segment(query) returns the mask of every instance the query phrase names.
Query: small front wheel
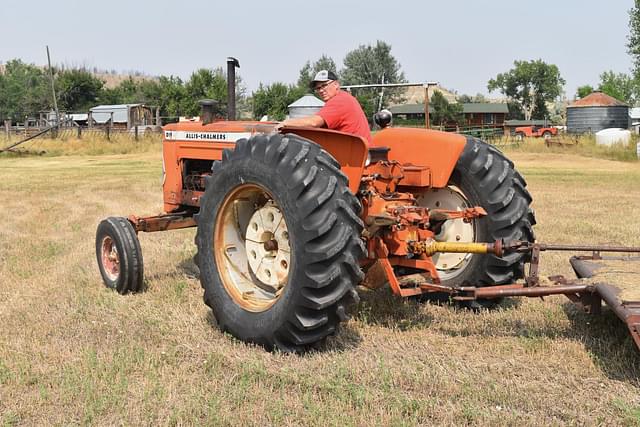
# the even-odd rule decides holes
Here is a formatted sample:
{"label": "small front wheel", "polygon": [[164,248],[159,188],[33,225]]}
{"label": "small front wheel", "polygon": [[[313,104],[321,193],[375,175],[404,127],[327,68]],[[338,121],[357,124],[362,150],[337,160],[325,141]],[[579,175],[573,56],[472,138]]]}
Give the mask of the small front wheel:
{"label": "small front wheel", "polygon": [[118,217],[110,217],[100,222],[96,234],[96,254],[98,264],[103,281],[108,288],[116,290],[119,294],[125,294],[131,292],[137,292],[142,289],[143,275],[143,260],[140,245],[134,229],[130,222],[126,218]]}

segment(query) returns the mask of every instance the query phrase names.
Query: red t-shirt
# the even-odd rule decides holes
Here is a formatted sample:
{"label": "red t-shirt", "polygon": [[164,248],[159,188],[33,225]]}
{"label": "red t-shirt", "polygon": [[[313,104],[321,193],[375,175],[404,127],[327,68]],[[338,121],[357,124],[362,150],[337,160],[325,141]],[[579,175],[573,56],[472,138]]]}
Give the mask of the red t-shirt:
{"label": "red t-shirt", "polygon": [[356,98],[341,89],[334,97],[327,101],[321,110],[317,113],[325,122],[329,129],[340,131],[363,137],[367,142],[371,143],[371,135],[369,125],[362,109]]}

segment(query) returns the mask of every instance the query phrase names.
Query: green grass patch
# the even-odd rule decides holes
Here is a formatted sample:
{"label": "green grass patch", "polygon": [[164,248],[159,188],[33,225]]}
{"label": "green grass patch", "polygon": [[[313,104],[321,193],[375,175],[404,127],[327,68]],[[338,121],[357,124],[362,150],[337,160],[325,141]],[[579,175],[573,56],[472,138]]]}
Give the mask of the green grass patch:
{"label": "green grass patch", "polygon": [[[103,287],[94,255],[95,228],[102,217],[114,215],[157,213],[161,209],[160,160],[159,150],[125,155],[0,158],[0,214],[4,220],[0,238],[0,425],[385,425],[443,425],[638,424],[640,385],[639,355],[623,323],[607,309],[601,317],[589,317],[562,298],[507,300],[498,310],[474,313],[444,305],[395,298],[388,289],[361,292],[360,309],[321,350],[301,356],[269,353],[218,331],[210,309],[203,304],[201,286],[193,275],[194,229],[140,235],[148,289],[141,294],[122,296]],[[537,237],[547,243],[588,243],[600,238],[607,243],[640,246],[640,223],[632,220],[640,209],[640,163],[603,160],[576,154],[513,152],[509,155],[527,179],[538,218]],[[541,274],[572,274],[565,255],[542,254]]]}

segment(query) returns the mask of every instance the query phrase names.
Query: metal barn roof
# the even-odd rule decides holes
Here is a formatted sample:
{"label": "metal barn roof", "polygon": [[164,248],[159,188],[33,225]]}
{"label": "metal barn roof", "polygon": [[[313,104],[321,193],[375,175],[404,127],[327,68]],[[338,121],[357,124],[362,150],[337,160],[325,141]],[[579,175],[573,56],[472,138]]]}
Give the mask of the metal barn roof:
{"label": "metal barn roof", "polygon": [[470,113],[508,113],[508,107],[506,103],[463,103],[463,113],[467,114]]}
{"label": "metal barn roof", "polygon": [[568,108],[577,107],[597,107],[620,106],[628,106],[627,104],[601,92],[594,92],[587,96],[572,103]]}
{"label": "metal barn roof", "polygon": [[101,105],[91,108],[92,119],[99,124],[105,124],[111,119],[111,113],[113,113],[113,123],[128,123],[128,110],[132,107],[137,107],[143,104],[119,104],[117,105]]}

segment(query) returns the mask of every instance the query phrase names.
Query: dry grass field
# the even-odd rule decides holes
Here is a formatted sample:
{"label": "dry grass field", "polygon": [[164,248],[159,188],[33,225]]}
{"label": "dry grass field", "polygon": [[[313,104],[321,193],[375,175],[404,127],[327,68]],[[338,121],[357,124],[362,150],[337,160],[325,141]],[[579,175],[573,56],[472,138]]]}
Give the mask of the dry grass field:
{"label": "dry grass field", "polygon": [[[609,311],[594,319],[576,310],[564,297],[505,301],[497,311],[473,313],[439,305],[399,300],[386,291],[363,292],[358,314],[320,351],[302,356],[269,353],[219,333],[204,302],[192,260],[194,229],[141,235],[147,288],[144,294],[121,296],[103,287],[94,256],[95,228],[101,219],[109,215],[154,214],[161,209],[161,160],[159,144],[149,144],[146,149],[122,150],[125,154],[42,157],[0,157],[0,425],[352,425],[640,425],[640,355],[619,319]],[[640,163],[592,159],[572,154],[509,152],[528,181],[538,219],[537,236],[542,242],[640,245]],[[543,253],[541,274],[571,274],[566,253]]]}

